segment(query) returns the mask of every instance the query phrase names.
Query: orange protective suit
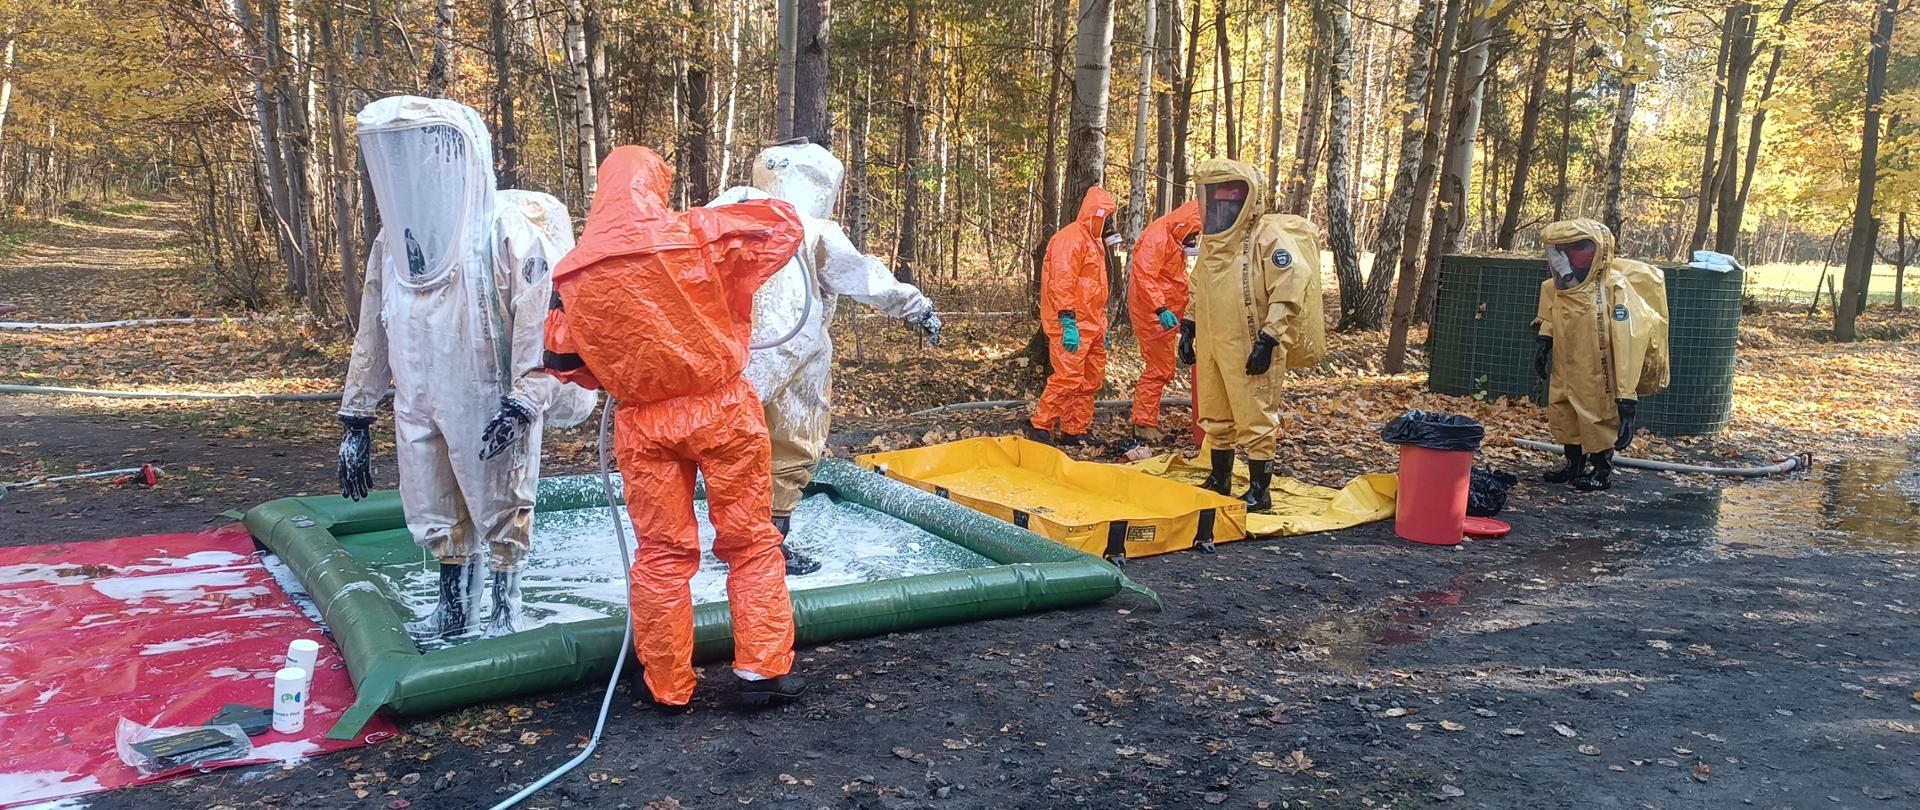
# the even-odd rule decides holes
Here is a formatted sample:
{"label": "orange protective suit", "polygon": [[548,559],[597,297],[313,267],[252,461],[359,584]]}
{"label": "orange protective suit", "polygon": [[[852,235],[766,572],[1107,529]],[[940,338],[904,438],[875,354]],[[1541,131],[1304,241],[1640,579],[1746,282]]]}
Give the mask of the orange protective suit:
{"label": "orange protective suit", "polygon": [[776,678],[791,670],[794,627],[778,533],[771,521],[770,444],[760,402],[742,373],[747,360],[754,292],[792,258],[804,235],[799,215],[780,200],[759,200],[680,213],[667,205],[672,171],[653,150],[631,145],[616,148],[602,165],[584,236],[554,271],[555,306],[545,322],[549,369],[562,380],[607,390],[620,401],[615,415],[616,451],[638,543],[631,570],[630,610],[636,653],[656,702],[684,706],[694,689],[691,580],[701,556],[693,504],[696,472],[705,475],[716,556],[729,565],[728,589],[735,644],[734,669],[747,677]]}
{"label": "orange protective suit", "polygon": [[[1056,233],[1047,244],[1042,271],[1040,310],[1042,329],[1047,334],[1052,371],[1030,421],[1037,430],[1057,429],[1066,436],[1087,434],[1094,414],[1094,398],[1105,380],[1108,287],[1106,275],[1106,251],[1103,241],[1104,221],[1115,212],[1113,197],[1099,186],[1088,188],[1075,220]],[[1070,313],[1077,324],[1079,343],[1077,350],[1070,352],[1062,345],[1062,315]]]}
{"label": "orange protective suit", "polygon": [[1133,247],[1128,284],[1128,311],[1146,365],[1134,389],[1132,423],[1137,426],[1158,427],[1162,393],[1177,371],[1176,352],[1179,335],[1178,329],[1166,329],[1159,320],[1158,311],[1165,307],[1177,317],[1185,317],[1189,294],[1187,255],[1183,249],[1184,240],[1200,232],[1200,203],[1194,199],[1148,225]]}

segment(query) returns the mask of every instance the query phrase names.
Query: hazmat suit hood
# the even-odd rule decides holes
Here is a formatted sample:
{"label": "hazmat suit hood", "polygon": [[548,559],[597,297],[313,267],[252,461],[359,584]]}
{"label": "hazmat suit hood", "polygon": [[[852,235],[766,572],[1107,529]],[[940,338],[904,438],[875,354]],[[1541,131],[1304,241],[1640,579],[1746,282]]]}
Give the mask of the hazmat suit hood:
{"label": "hazmat suit hood", "polygon": [[647,147],[626,144],[613,150],[597,169],[597,187],[583,234],[576,248],[553,270],[556,282],[604,258],[670,249],[684,249],[697,246],[684,217],[674,215],[669,200],[673,176],[671,167],[656,153]]}
{"label": "hazmat suit hood", "polygon": [[1198,201],[1190,200],[1174,210],[1170,215],[1173,219],[1169,224],[1169,233],[1175,244],[1182,244],[1190,237],[1197,235],[1201,229],[1201,213]]}
{"label": "hazmat suit hood", "polygon": [[1112,195],[1101,186],[1091,186],[1084,196],[1075,219],[1075,223],[1086,229],[1087,236],[1097,244],[1102,244],[1106,223],[1115,213],[1116,205]]}
{"label": "hazmat suit hood", "polygon": [[1238,243],[1266,210],[1264,180],[1258,168],[1242,162],[1223,159],[1210,159],[1199,164],[1194,173],[1194,180],[1200,191],[1202,234],[1202,257],[1206,255],[1206,244],[1231,245],[1230,249],[1238,249]]}
{"label": "hazmat suit hood", "polygon": [[829,219],[836,205],[845,174],[844,165],[824,147],[803,140],[776,145],[762,151],[753,166],[752,186],[793,205],[802,215],[816,219]]}
{"label": "hazmat suit hood", "polygon": [[396,281],[405,286],[425,286],[445,280],[459,261],[485,245],[485,226],[493,211],[494,182],[490,138],[478,111],[457,102],[416,96],[394,96],[371,102],[357,115],[357,134],[391,249],[406,256],[407,272]]}
{"label": "hazmat suit hood", "polygon": [[[1606,225],[1591,219],[1582,218],[1555,222],[1542,229],[1541,238],[1556,287],[1565,290],[1580,289],[1611,268],[1615,250],[1614,237]],[[1593,241],[1595,247],[1592,259],[1584,273],[1572,265],[1565,248],[1585,240]]]}

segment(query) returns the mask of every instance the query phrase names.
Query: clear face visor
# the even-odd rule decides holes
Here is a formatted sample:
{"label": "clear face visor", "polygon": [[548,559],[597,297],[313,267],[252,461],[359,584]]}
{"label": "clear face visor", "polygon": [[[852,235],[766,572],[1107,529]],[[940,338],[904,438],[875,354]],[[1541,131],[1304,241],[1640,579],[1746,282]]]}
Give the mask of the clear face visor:
{"label": "clear face visor", "polygon": [[444,124],[361,134],[362,151],[386,233],[389,250],[405,256],[408,279],[422,282],[443,272],[459,249],[471,182],[469,144],[458,128]]}
{"label": "clear face visor", "polygon": [[1239,222],[1249,196],[1249,185],[1244,181],[1235,180],[1219,183],[1208,184],[1203,187],[1203,233],[1216,234],[1230,229]]}
{"label": "clear face visor", "polygon": [[1561,245],[1550,245],[1546,247],[1547,261],[1557,288],[1568,289],[1583,283],[1590,273],[1597,251],[1597,244],[1592,239],[1584,239]]}

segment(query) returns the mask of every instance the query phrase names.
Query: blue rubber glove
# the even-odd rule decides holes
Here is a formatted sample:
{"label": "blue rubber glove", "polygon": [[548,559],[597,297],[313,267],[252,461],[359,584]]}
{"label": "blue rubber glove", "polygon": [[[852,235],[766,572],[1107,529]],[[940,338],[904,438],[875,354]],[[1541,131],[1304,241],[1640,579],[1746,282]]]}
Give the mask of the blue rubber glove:
{"label": "blue rubber glove", "polygon": [[1062,328],[1061,343],[1063,348],[1069,353],[1077,353],[1081,344],[1081,337],[1077,321],[1073,315],[1068,313],[1063,313],[1060,317]]}
{"label": "blue rubber glove", "polygon": [[1170,309],[1163,307],[1157,310],[1159,322],[1162,328],[1166,330],[1172,330],[1177,328],[1179,324],[1179,318]]}

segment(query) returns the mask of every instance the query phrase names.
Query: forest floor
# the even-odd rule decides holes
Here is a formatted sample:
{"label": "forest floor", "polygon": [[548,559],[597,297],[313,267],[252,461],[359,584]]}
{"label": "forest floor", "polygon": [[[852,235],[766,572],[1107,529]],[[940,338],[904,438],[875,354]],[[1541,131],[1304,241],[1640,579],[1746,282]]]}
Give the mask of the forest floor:
{"label": "forest floor", "polygon": [[[597,758],[527,807],[1421,807],[1894,807],[1920,801],[1920,321],[1874,309],[1857,345],[1825,343],[1822,322],[1786,312],[1752,313],[1744,323],[1733,426],[1715,440],[1645,440],[1634,452],[1666,458],[1761,460],[1809,449],[1816,471],[1747,483],[1624,471],[1614,491],[1586,496],[1536,482],[1552,458],[1503,445],[1503,438],[1545,433],[1533,406],[1425,394],[1423,373],[1379,374],[1379,335],[1336,335],[1327,367],[1292,380],[1283,468],[1323,485],[1394,465],[1374,427],[1408,405],[1471,414],[1489,424],[1482,460],[1523,475],[1504,518],[1515,532],[1501,541],[1434,549],[1394,539],[1389,524],[1136,561],[1127,572],[1166,598],[1164,612],[1131,595],[1086,608],[805,648],[798,664],[816,689],[799,705],[753,714],[723,705],[724,669],[710,668],[691,715],[667,718],[620,699]],[[13,492],[0,505],[0,544],[41,543],[213,527],[220,511],[334,486],[331,403],[147,402],[78,397],[0,396],[0,480],[153,462],[168,472],[152,490],[78,484]],[[591,728],[599,690],[586,687],[406,721],[397,741],[289,765],[240,769],[82,800],[89,807],[473,807],[492,802],[573,755]],[[335,327],[284,320],[75,332],[0,332],[0,382],[124,389],[322,391],[337,388],[346,344]],[[950,402],[1033,397],[1040,379],[1020,349],[1028,324],[958,319],[939,349],[920,349],[907,329],[876,318],[841,331],[835,449],[846,454],[1015,430],[1018,408],[912,418],[905,413]],[[220,310],[190,277],[170,202],[36,230],[0,267],[0,299],[24,305],[7,320],[60,321],[203,314]],[[586,469],[592,436],[578,429],[550,439],[549,473]],[[1105,396],[1124,397],[1140,364],[1123,332]],[[1106,413],[1097,432],[1118,440],[1125,419]],[[1167,427],[1185,427],[1184,410],[1170,409]]]}

